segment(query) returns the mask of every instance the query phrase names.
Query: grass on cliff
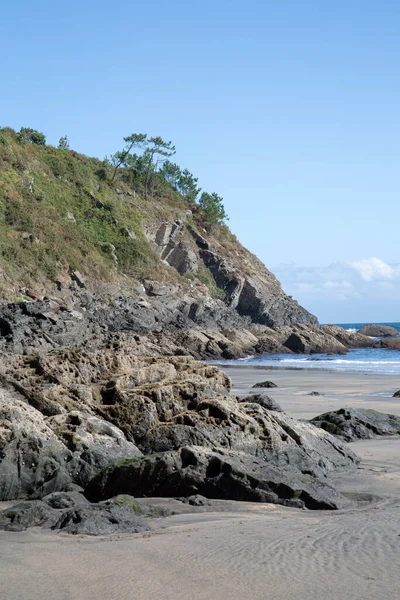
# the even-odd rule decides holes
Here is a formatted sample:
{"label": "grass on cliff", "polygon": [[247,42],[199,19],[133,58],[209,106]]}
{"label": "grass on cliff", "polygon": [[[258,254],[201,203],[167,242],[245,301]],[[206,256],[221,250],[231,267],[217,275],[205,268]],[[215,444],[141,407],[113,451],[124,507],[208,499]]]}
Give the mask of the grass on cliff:
{"label": "grass on cliff", "polygon": [[[159,275],[160,262],[143,233],[142,220],[152,211],[155,217],[159,211],[156,202],[143,208],[141,200],[136,194],[124,195],[129,191],[121,180],[112,185],[104,179],[103,163],[97,159],[84,156],[73,151],[21,142],[18,135],[12,129],[1,129],[0,134],[0,268],[6,279],[17,281],[22,285],[28,285],[32,282],[53,281],[69,270],[77,269],[96,280],[107,280],[117,272],[139,279]],[[162,211],[165,216],[168,208],[167,204]]]}
{"label": "grass on cliff", "polygon": [[[121,171],[113,182],[110,176],[110,168],[106,161],[88,157],[71,150],[23,141],[17,133],[9,128],[1,128],[0,133],[0,298],[10,298],[11,291],[17,292],[17,288],[34,285],[45,288],[65,276],[69,271],[77,269],[91,282],[114,281],[123,275],[136,280],[152,278],[162,281],[180,279],[178,273],[160,260],[146,238],[143,229],[147,223],[165,220],[184,219],[201,234],[204,234],[201,208],[196,205],[190,204],[165,181],[159,181],[150,200],[145,200],[141,182],[133,180]],[[224,224],[214,227],[211,236],[225,255],[242,253],[244,270],[249,254]],[[222,298],[225,293],[216,286],[210,272],[201,266],[196,278],[207,286],[214,297]]]}

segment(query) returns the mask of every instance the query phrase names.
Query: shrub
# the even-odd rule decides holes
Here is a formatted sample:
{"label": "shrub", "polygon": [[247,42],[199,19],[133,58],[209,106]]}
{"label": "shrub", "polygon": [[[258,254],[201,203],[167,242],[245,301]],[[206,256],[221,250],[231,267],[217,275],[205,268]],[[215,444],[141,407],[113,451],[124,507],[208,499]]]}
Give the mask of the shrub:
{"label": "shrub", "polygon": [[20,138],[24,141],[39,145],[46,146],[46,139],[45,134],[31,128],[22,127],[19,133]]}

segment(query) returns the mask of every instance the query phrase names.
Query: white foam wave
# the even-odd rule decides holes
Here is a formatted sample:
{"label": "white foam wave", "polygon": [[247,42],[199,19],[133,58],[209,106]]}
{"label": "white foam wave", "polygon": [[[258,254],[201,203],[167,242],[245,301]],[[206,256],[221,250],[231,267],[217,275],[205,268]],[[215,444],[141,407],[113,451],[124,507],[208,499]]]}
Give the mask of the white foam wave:
{"label": "white foam wave", "polygon": [[352,333],[357,333],[358,329],[354,328],[349,328],[344,331],[346,331]]}

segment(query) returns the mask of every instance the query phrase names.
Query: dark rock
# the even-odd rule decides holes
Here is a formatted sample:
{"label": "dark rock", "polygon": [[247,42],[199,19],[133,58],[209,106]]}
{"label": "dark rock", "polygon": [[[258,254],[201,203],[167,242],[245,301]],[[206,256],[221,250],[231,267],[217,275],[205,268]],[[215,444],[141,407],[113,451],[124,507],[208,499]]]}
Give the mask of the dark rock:
{"label": "dark rock", "polygon": [[67,509],[75,507],[84,506],[90,504],[84,495],[82,489],[82,492],[78,491],[72,492],[64,491],[66,492],[54,492],[42,498],[43,502],[52,508],[57,509]]}
{"label": "dark rock", "polygon": [[59,518],[59,512],[40,500],[23,502],[0,512],[0,529],[8,531],[22,531],[28,528],[41,526],[47,528],[53,527]]}
{"label": "dark rock", "polygon": [[71,280],[75,282],[79,287],[80,288],[85,288],[86,286],[85,280],[84,278],[78,270],[75,270],[70,273]]}
{"label": "dark rock", "polygon": [[185,504],[189,504],[191,506],[210,506],[212,505],[212,501],[199,494],[194,495],[183,498],[178,498],[181,502]]}
{"label": "dark rock", "polygon": [[389,326],[383,325],[371,324],[367,324],[358,331],[358,333],[368,336],[375,337],[395,337],[399,336],[399,332],[394,328]]}
{"label": "dark rock", "polygon": [[339,410],[326,413],[318,416],[311,420],[311,423],[348,442],[354,441],[358,439],[369,439],[381,435],[396,435],[400,434],[400,417],[368,409],[339,409]]}
{"label": "dark rock", "polygon": [[[64,531],[71,534],[103,535],[115,533],[135,533],[149,530],[150,528],[145,519],[141,516],[144,511],[136,510],[137,506],[134,502],[122,502],[119,497],[93,506],[83,495],[80,499],[76,494],[59,493],[48,496],[42,500],[36,500],[23,502],[0,512],[0,529],[11,531],[21,531],[31,527],[39,527]],[[163,516],[163,511],[158,509],[157,516]]]}
{"label": "dark rock", "polygon": [[334,509],[345,504],[345,500],[328,484],[326,479],[313,476],[309,473],[294,469],[292,465],[283,462],[277,465],[244,453],[225,450],[215,451],[200,447],[184,447],[179,450],[146,457],[106,469],[91,481],[85,492],[90,501],[99,501],[120,494],[130,494],[136,496],[157,496],[176,497],[176,495],[189,496],[199,494],[209,498],[276,503],[288,506],[303,507],[314,509]]}
{"label": "dark rock", "polygon": [[313,396],[320,396],[321,394],[319,392],[315,391],[311,391],[308,395]]}
{"label": "dark rock", "polygon": [[397,390],[393,395],[394,398],[400,398],[400,390]]}
{"label": "dark rock", "polygon": [[238,397],[238,401],[241,403],[254,403],[270,411],[283,412],[281,408],[278,403],[267,395],[262,393],[258,394],[254,393],[243,397]]}
{"label": "dark rock", "polygon": [[256,388],[274,388],[278,387],[274,382],[270,381],[264,381],[255,384],[251,387]]}
{"label": "dark rock", "polygon": [[308,331],[304,329],[291,333],[284,343],[285,346],[295,353],[308,354],[322,353],[333,354],[344,354],[347,352],[347,348],[333,336],[324,334],[322,330],[318,331],[314,330]]}
{"label": "dark rock", "polygon": [[76,534],[95,535],[102,535],[118,533],[136,533],[150,530],[149,526],[143,517],[138,516],[126,507],[113,506],[109,507],[105,505],[99,504],[79,507],[63,511],[59,518],[52,528],[56,530],[62,530],[68,533]]}

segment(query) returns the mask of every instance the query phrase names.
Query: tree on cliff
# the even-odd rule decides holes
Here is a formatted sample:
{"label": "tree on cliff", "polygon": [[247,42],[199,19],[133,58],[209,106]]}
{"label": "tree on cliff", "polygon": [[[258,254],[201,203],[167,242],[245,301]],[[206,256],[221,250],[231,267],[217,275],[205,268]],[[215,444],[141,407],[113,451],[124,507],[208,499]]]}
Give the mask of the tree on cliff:
{"label": "tree on cliff", "polygon": [[159,168],[169,157],[173,156],[176,152],[175,146],[173,146],[171,141],[165,142],[159,135],[148,140],[149,145],[146,149],[143,155],[145,172],[145,197],[147,200],[150,186],[151,185],[152,196],[154,193],[154,187],[155,175],[159,169]]}
{"label": "tree on cliff", "polygon": [[201,189],[197,187],[198,179],[193,176],[187,169],[182,170],[178,165],[167,160],[166,160],[160,170],[160,173],[164,179],[190,203],[194,203],[196,200]]}
{"label": "tree on cliff", "polygon": [[131,156],[131,152],[133,148],[145,148],[147,141],[147,134],[135,134],[135,133],[123,138],[126,144],[123,150],[115,153],[111,158],[111,164],[114,168],[112,177],[110,181],[114,181],[117,172],[120,167],[127,166],[127,159]]}
{"label": "tree on cliff", "polygon": [[208,225],[212,227],[213,225],[222,224],[229,219],[228,215],[225,211],[223,204],[223,198],[216,193],[210,194],[206,192],[203,192],[200,198],[199,202],[199,206],[203,211]]}
{"label": "tree on cliff", "polygon": [[31,128],[21,127],[19,134],[21,140],[34,144],[39,145],[46,146],[46,138],[45,134]]}
{"label": "tree on cliff", "polygon": [[59,149],[68,150],[70,149],[68,137],[66,136],[64,136],[60,138],[58,146]]}

